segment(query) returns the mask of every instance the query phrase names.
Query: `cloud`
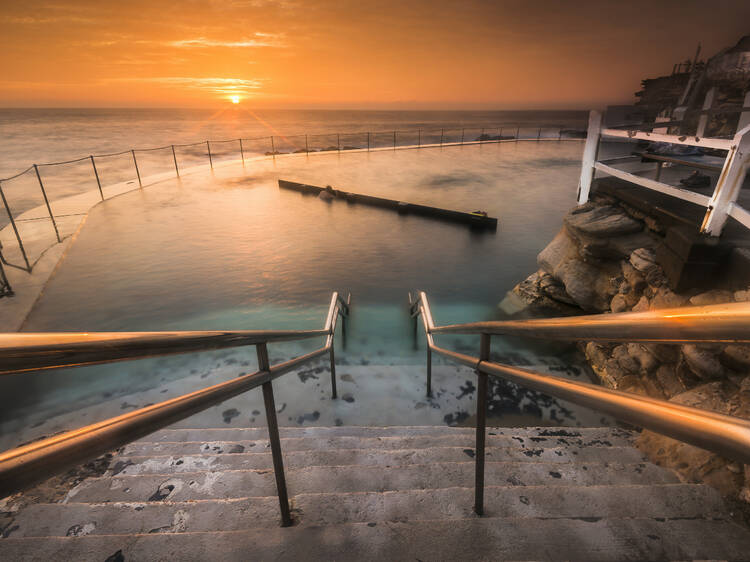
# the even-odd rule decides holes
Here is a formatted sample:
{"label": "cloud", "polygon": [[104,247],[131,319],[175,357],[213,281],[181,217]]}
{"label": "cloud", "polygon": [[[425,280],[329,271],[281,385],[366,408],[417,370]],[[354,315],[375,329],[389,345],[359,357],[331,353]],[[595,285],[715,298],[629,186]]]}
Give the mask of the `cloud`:
{"label": "cloud", "polygon": [[150,78],[127,78],[105,79],[105,82],[132,82],[162,84],[166,86],[223,95],[240,95],[246,97],[256,96],[265,81],[264,79],[248,79],[213,77],[196,78],[192,77],[152,77]]}
{"label": "cloud", "polygon": [[98,21],[91,18],[72,15],[63,15],[59,16],[3,16],[0,20],[6,23],[21,25],[37,25],[46,24],[69,23],[75,23],[90,24],[95,23]]}
{"label": "cloud", "polygon": [[235,41],[214,40],[203,37],[172,41],[165,43],[167,45],[180,48],[209,48],[213,47],[232,48],[282,47],[284,46],[282,39],[282,35],[277,34],[256,32],[253,38],[245,38]]}

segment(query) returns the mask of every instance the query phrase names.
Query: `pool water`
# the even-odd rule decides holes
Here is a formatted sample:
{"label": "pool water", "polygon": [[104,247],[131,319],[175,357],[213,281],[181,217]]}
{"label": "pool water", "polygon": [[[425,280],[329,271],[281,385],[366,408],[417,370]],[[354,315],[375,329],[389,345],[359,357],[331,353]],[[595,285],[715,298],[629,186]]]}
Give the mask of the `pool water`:
{"label": "pool water", "polygon": [[[416,365],[424,362],[424,347],[415,350],[407,307],[407,291],[421,289],[428,293],[437,324],[499,318],[497,306],[509,289],[536,269],[536,256],[561,227],[561,218],[574,204],[583,143],[573,142],[525,142],[382,152],[300,155],[218,167],[212,172],[196,172],[103,202],[94,209],[26,322],[24,331],[102,331],[197,329],[301,329],[322,327],[332,291],[351,292],[353,305],[345,350],[339,344],[336,356],[346,365]],[[111,395],[128,388],[146,389],[155,380],[175,380],[188,375],[190,361],[212,364],[215,354],[187,356],[34,375],[34,384],[7,381],[13,389],[25,385],[24,398],[6,406],[54,404],[63,409],[98,394]],[[279,178],[465,211],[483,210],[500,219],[497,232],[476,232],[465,226],[337,201],[329,202],[278,188]],[[272,355],[283,359],[319,345],[318,341],[274,345]],[[522,343],[493,339],[493,351],[509,354],[521,351]],[[478,348],[478,340],[442,339],[446,347]],[[254,366],[254,351],[247,350],[246,370]],[[528,353],[555,354],[528,344]]]}

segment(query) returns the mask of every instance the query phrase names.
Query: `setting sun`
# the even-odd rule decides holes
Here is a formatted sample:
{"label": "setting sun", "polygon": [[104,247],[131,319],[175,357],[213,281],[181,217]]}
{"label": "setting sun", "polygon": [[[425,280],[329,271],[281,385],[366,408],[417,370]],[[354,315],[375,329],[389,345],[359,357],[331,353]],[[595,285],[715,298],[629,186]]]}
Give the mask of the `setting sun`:
{"label": "setting sun", "polygon": [[232,103],[235,104],[239,104],[240,102],[240,97],[236,95],[230,97]]}

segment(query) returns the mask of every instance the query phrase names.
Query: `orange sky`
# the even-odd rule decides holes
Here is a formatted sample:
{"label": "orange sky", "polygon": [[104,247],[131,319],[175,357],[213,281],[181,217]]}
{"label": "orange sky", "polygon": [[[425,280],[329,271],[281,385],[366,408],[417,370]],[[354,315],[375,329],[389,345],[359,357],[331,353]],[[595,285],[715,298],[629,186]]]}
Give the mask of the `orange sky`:
{"label": "orange sky", "polygon": [[611,103],[629,103],[642,78],[670,72],[674,62],[692,56],[699,39],[709,55],[750,32],[750,1],[702,0],[661,1],[519,0],[476,1],[366,0],[359,2],[276,0],[143,1],[0,0],[0,106],[77,107],[168,106],[195,107],[228,104],[230,94],[239,95],[246,106],[281,108],[492,108],[585,108]]}

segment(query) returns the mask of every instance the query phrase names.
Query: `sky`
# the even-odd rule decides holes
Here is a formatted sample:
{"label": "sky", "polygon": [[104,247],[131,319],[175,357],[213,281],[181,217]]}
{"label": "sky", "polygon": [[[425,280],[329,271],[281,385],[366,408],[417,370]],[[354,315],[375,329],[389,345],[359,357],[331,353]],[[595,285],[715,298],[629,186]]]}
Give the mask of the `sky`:
{"label": "sky", "polygon": [[642,79],[670,73],[674,63],[693,57],[698,41],[709,56],[750,32],[750,0],[611,1],[569,0],[366,0],[362,1],[304,0],[122,0],[118,1],[0,0],[0,107],[216,107],[234,102],[261,108],[390,109],[585,109],[615,103],[631,103]]}

